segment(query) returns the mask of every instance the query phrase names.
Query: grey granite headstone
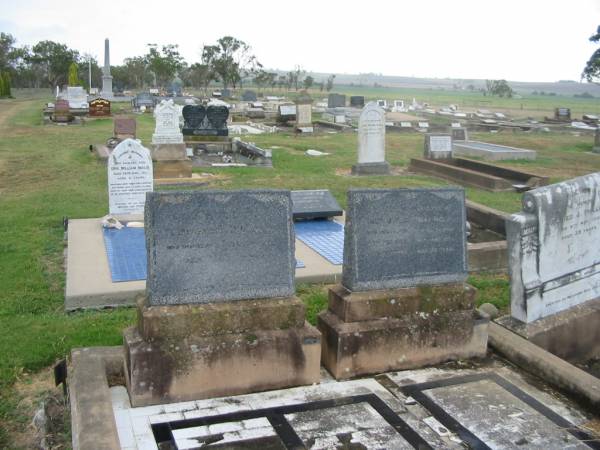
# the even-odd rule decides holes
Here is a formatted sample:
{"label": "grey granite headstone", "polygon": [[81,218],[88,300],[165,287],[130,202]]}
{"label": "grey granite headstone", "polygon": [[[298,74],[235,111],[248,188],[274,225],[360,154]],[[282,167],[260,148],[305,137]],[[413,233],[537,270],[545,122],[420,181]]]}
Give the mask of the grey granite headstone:
{"label": "grey granite headstone", "polygon": [[451,136],[453,141],[468,141],[468,132],[466,128],[460,127],[452,127],[450,131]]}
{"label": "grey granite headstone", "polygon": [[449,134],[436,134],[430,133],[425,135],[424,150],[424,158],[435,160],[440,159],[448,159],[452,158],[452,136]]}
{"label": "grey granite headstone", "polygon": [[257,101],[257,95],[255,91],[249,90],[247,90],[243,92],[241,98],[242,101],[253,102]]}
{"label": "grey granite headstone", "polygon": [[291,194],[293,205],[293,219],[326,218],[337,216],[341,216],[344,212],[329,190],[300,190],[298,191],[292,191]]}
{"label": "grey granite headstone", "polygon": [[328,108],[345,107],[346,105],[346,96],[342,94],[331,93],[328,97]]}
{"label": "grey granite headstone", "polygon": [[437,188],[431,189],[349,190],[345,233],[342,284],[353,292],[465,281],[467,277],[466,215],[464,190],[460,188]]}
{"label": "grey granite headstone", "polygon": [[600,296],[600,172],[529,191],[522,196],[523,211],[510,217],[506,223],[509,263],[509,273],[511,280],[511,316],[524,322],[530,322],[564,310]]}
{"label": "grey granite headstone", "polygon": [[365,105],[365,97],[363,96],[351,96],[350,99],[350,107],[356,108],[360,108],[362,109]]}
{"label": "grey granite headstone", "polygon": [[147,293],[149,305],[169,305],[232,301],[232,300],[286,297],[294,295],[295,258],[294,253],[294,233],[292,219],[292,202],[290,192],[277,190],[248,190],[244,191],[200,191],[154,192],[147,195],[145,213],[145,227],[148,262]]}

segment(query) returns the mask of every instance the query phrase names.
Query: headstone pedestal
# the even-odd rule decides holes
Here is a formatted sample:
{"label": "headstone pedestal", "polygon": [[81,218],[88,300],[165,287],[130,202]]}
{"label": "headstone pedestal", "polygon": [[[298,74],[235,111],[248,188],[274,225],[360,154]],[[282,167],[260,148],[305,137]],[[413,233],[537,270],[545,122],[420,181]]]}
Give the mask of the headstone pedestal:
{"label": "headstone pedestal", "polygon": [[179,127],[179,118],[180,112],[178,108],[172,100],[164,100],[154,108],[154,115],[156,122],[155,127],[155,131],[152,137],[152,158],[154,162],[154,179],[175,178],[190,178],[192,175],[192,161],[187,157],[186,146],[183,140],[183,136]]}
{"label": "headstone pedestal", "polygon": [[420,367],[445,361],[485,355],[487,344],[487,320],[475,318],[474,307],[475,289],[464,283],[467,275],[465,202],[463,189],[449,189],[349,190],[345,232],[342,283],[330,289],[328,310],[318,316],[318,327],[322,334],[322,363],[336,379],[345,379],[362,375]]}
{"label": "headstone pedestal", "polygon": [[147,294],[138,299],[138,325],[124,331],[126,379],[132,405],[137,406],[233,395],[317,383],[320,378],[320,333],[305,321],[305,305],[294,294],[294,277],[295,263],[291,197],[288,191],[191,191],[151,193],[147,196],[145,219],[148,260]]}

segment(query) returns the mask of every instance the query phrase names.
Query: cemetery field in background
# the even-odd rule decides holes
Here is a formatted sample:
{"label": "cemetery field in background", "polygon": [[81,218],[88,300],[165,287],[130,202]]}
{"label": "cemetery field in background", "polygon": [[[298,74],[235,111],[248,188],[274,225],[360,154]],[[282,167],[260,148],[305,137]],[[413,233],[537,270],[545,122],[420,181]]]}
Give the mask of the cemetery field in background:
{"label": "cemetery field in background", "polygon": [[[0,448],[16,447],[14,436],[26,429],[31,420],[30,411],[16,386],[32,382],[32,375],[66,356],[73,347],[117,345],[122,344],[122,330],[135,322],[134,310],[130,308],[64,314],[64,279],[63,255],[65,250],[63,217],[76,218],[102,217],[108,210],[106,167],[88,151],[89,144],[104,143],[112,134],[112,119],[101,119],[87,122],[84,126],[42,125],[41,111],[44,102],[52,99],[29,93],[25,96],[16,90],[16,100],[0,100],[0,270]],[[357,138],[355,133],[321,134],[306,137],[282,133],[244,137],[264,148],[273,148],[273,169],[258,168],[194,169],[198,173],[211,173],[210,184],[201,188],[238,189],[251,188],[330,189],[343,207],[346,203],[346,190],[351,187],[426,187],[444,185],[444,181],[404,173],[411,157],[422,156],[423,135],[387,133],[387,160],[402,174],[386,177],[349,177],[350,168],[356,162]],[[590,154],[593,139],[591,135],[576,136],[570,133],[535,134],[504,132],[498,134],[470,133],[473,139],[538,150],[538,160],[505,162],[500,165],[520,168],[550,176],[553,182],[600,170],[600,156]],[[508,305],[508,282],[506,276],[486,274],[470,277],[470,282],[478,288],[478,302],[492,302],[506,310]],[[520,210],[520,195],[515,193],[491,193],[475,189],[466,189],[468,199],[508,212]],[[313,323],[318,312],[327,306],[325,286],[298,286],[298,294],[306,302],[308,319]],[[138,136],[145,145],[149,144],[154,124],[152,115],[137,116]],[[317,159],[303,154],[308,149],[317,149],[331,154]],[[556,98],[545,112],[551,116],[553,106],[565,104]],[[118,113],[122,104],[113,104],[113,111]]]}

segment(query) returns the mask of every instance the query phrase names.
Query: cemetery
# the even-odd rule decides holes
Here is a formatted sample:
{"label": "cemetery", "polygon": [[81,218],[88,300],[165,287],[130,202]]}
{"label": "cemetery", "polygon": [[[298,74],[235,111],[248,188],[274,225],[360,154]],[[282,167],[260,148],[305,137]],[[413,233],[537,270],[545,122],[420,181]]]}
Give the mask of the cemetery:
{"label": "cemetery", "polygon": [[[0,329],[0,448],[101,450],[250,449],[600,449],[600,116],[598,71],[582,82],[527,83],[492,80],[440,78],[387,77],[364,65],[357,74],[271,69],[247,43],[228,35],[201,47],[197,60],[184,60],[184,46],[148,43],[145,56],[122,56],[123,40],[91,34],[103,59],[49,41],[19,47],[1,32],[0,61]],[[57,51],[63,60],[58,70],[43,59]]]}

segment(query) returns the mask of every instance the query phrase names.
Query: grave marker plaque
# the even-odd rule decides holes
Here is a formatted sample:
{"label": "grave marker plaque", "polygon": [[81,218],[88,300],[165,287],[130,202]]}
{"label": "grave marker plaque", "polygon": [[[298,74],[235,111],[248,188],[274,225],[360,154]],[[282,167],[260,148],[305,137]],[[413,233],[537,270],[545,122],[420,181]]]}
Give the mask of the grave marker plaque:
{"label": "grave marker plaque", "polygon": [[89,116],[96,117],[103,117],[110,116],[111,102],[108,100],[102,98],[98,98],[89,102]]}
{"label": "grave marker plaque", "polygon": [[130,138],[135,139],[136,135],[136,121],[134,118],[122,117],[116,117],[114,120],[114,136],[119,139],[125,139]]}
{"label": "grave marker plaque", "polygon": [[510,217],[506,223],[511,284],[511,313],[513,317],[527,323],[551,315],[600,296],[600,172],[529,191],[523,195],[523,211]]}
{"label": "grave marker plaque", "polygon": [[342,284],[352,291],[398,288],[426,284],[439,284],[465,281],[467,276],[466,229],[466,215],[464,189],[458,188],[440,188],[436,189],[352,190],[348,191],[348,203],[344,249],[344,262]]}
{"label": "grave marker plaque", "polygon": [[148,194],[145,212],[146,240],[148,252],[148,268],[147,291],[149,305],[176,305],[293,296],[295,266],[292,203],[289,191],[266,190],[262,191],[243,191],[152,192]]}
{"label": "grave marker plaque", "polygon": [[452,136],[449,134],[427,134],[425,137],[425,143],[424,156],[428,159],[448,159],[452,158]]}
{"label": "grave marker plaque", "polygon": [[291,196],[293,204],[293,219],[322,218],[326,218],[343,215],[343,211],[329,190],[300,190],[291,192]]}
{"label": "grave marker plaque", "polygon": [[146,193],[153,191],[153,170],[152,161],[149,150],[143,147],[138,141],[131,139],[126,139],[115,147],[108,160],[108,178],[109,210],[110,214],[141,214],[144,210]]}

